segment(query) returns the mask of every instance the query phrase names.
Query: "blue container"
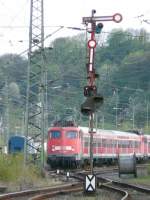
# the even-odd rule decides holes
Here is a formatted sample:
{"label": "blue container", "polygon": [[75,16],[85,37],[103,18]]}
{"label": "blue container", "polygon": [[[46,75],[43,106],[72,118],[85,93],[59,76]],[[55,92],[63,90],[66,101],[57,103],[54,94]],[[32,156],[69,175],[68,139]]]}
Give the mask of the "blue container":
{"label": "blue container", "polygon": [[19,153],[20,151],[20,153],[24,151],[24,147],[25,137],[23,136],[12,136],[9,138],[8,145],[8,153]]}

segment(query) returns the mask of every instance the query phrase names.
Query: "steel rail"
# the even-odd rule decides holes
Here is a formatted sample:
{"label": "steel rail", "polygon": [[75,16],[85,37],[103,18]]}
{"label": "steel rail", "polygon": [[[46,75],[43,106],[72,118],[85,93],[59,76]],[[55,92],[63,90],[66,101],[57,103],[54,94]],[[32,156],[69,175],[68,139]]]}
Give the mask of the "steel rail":
{"label": "steel rail", "polygon": [[112,181],[113,184],[118,185],[124,187],[126,187],[131,189],[131,188],[137,191],[145,193],[150,194],[150,189],[148,188],[143,187],[145,186],[139,186],[132,184],[115,181]]}
{"label": "steel rail", "polygon": [[[104,188],[108,190],[110,190],[114,192],[116,192],[120,194],[122,196],[120,200],[127,200],[129,199],[129,195],[127,191],[108,185],[112,183],[112,180],[109,180],[104,178],[98,177],[97,180],[97,187],[100,188]],[[85,180],[84,179],[84,177],[87,172],[80,172],[79,174],[79,172],[76,174],[72,174],[71,176],[81,181]],[[100,183],[101,179],[103,182],[106,182],[103,184]],[[98,173],[98,170],[97,173],[99,174],[103,173],[101,172]],[[111,170],[107,171],[107,172],[111,172],[109,171]],[[114,170],[113,168],[112,170]]]}
{"label": "steel rail", "polygon": [[[120,187],[123,188],[125,188],[127,189],[122,191],[124,191],[124,195],[126,191],[126,195],[121,199],[123,200],[127,200],[131,195],[129,194],[131,193],[126,190],[134,190],[138,192],[141,192],[146,194],[150,194],[150,189],[148,188],[142,187],[144,186],[139,186],[132,184],[126,183],[119,181],[114,180],[107,178],[101,177],[97,177],[98,181],[98,182],[100,185],[100,187],[112,188],[115,186],[116,190],[119,189],[121,193],[121,190],[123,189],[120,189]],[[116,188],[117,185],[119,188]]]}
{"label": "steel rail", "polygon": [[8,200],[16,197],[17,198],[22,198],[30,195],[31,196],[43,193],[47,193],[52,191],[56,191],[66,189],[73,187],[79,186],[79,183],[81,186],[81,183],[77,182],[76,182],[72,184],[56,185],[58,186],[56,186],[44,188],[41,189],[27,190],[16,192],[4,194],[0,195],[0,200]]}
{"label": "steel rail", "polygon": [[44,194],[38,195],[34,197],[29,198],[29,200],[40,200],[49,198],[59,195],[64,194],[68,194],[69,192],[69,194],[73,192],[78,192],[83,191],[83,187],[79,186],[81,187],[72,188],[64,189],[65,190],[60,189],[60,190],[54,192],[52,191],[48,193]]}
{"label": "steel rail", "polygon": [[114,191],[122,195],[122,196],[120,200],[128,200],[129,198],[129,193],[126,191],[112,186],[106,185],[108,184],[104,184],[99,187],[109,190]]}
{"label": "steel rail", "polygon": [[[112,184],[112,180],[110,180],[100,177],[98,177],[98,187],[113,191],[118,193],[122,195],[122,196],[120,200],[128,200],[129,199],[129,195],[127,191],[126,190],[122,190],[122,189],[111,186],[110,184]],[[101,181],[105,182],[103,183],[99,182]]]}
{"label": "steel rail", "polygon": [[150,189],[148,188],[143,187],[145,186],[138,186],[133,184],[121,182],[122,181],[118,181],[107,178],[102,177],[98,177],[98,179],[106,182],[110,182],[115,185],[118,185],[119,186],[128,188],[133,189],[137,191],[146,193],[150,194]]}

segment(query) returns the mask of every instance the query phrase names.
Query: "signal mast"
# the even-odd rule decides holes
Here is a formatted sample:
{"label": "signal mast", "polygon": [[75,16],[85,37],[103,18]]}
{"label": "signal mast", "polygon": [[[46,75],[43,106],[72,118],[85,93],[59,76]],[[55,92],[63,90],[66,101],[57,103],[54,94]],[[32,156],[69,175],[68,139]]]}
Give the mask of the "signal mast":
{"label": "signal mast", "polygon": [[[104,100],[103,96],[97,93],[97,88],[95,82],[96,78],[100,77],[99,76],[96,72],[94,66],[95,50],[97,43],[96,44],[95,34],[100,34],[104,25],[100,22],[107,21],[113,21],[117,23],[121,22],[122,21],[122,17],[123,16],[118,13],[115,14],[111,16],[94,16],[95,12],[97,11],[93,9],[90,17],[83,17],[83,22],[86,26],[86,31],[90,34],[90,38],[87,43],[87,48],[88,56],[87,54],[88,61],[86,65],[87,69],[87,86],[84,87],[84,95],[86,98],[85,102],[81,105],[81,113],[84,115],[89,116],[89,123],[90,143],[90,164],[91,174],[93,174],[93,144],[94,124],[94,114],[97,110],[103,104],[103,100]],[[90,24],[90,28],[88,28],[89,26]]]}

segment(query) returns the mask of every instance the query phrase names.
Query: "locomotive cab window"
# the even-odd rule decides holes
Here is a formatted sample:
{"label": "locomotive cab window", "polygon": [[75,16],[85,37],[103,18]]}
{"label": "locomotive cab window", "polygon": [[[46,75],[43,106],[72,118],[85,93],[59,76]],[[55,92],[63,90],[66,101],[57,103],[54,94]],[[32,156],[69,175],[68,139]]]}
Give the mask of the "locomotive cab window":
{"label": "locomotive cab window", "polygon": [[77,138],[77,132],[75,131],[69,131],[67,132],[66,133],[66,138],[73,139]]}
{"label": "locomotive cab window", "polygon": [[51,131],[50,134],[51,136],[50,137],[54,139],[60,138],[61,136],[61,132],[59,131]]}

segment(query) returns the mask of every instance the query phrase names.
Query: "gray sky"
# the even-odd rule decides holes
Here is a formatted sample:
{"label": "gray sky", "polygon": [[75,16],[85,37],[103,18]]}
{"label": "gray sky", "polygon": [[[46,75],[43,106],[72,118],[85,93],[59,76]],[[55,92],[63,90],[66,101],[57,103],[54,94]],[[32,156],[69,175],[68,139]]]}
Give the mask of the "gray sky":
{"label": "gray sky", "polygon": [[[58,28],[51,26],[57,26],[62,25],[67,26],[84,27],[82,23],[82,17],[89,16],[91,15],[91,10],[96,9],[96,16],[112,15],[115,13],[121,13],[123,17],[123,21],[120,23],[109,22],[105,22],[104,25],[103,31],[109,31],[114,28],[122,28],[124,29],[129,28],[133,28],[137,29],[144,28],[150,32],[150,24],[141,21],[146,19],[150,21],[150,11],[149,0],[87,0],[44,0],[45,22],[45,26],[48,26],[45,29],[45,36],[51,33]],[[28,34],[29,18],[30,0],[0,0],[0,41],[1,43],[0,54],[9,53],[20,53],[28,48]],[[70,36],[80,32],[63,29],[50,38],[49,42],[55,39],[55,37]]]}

